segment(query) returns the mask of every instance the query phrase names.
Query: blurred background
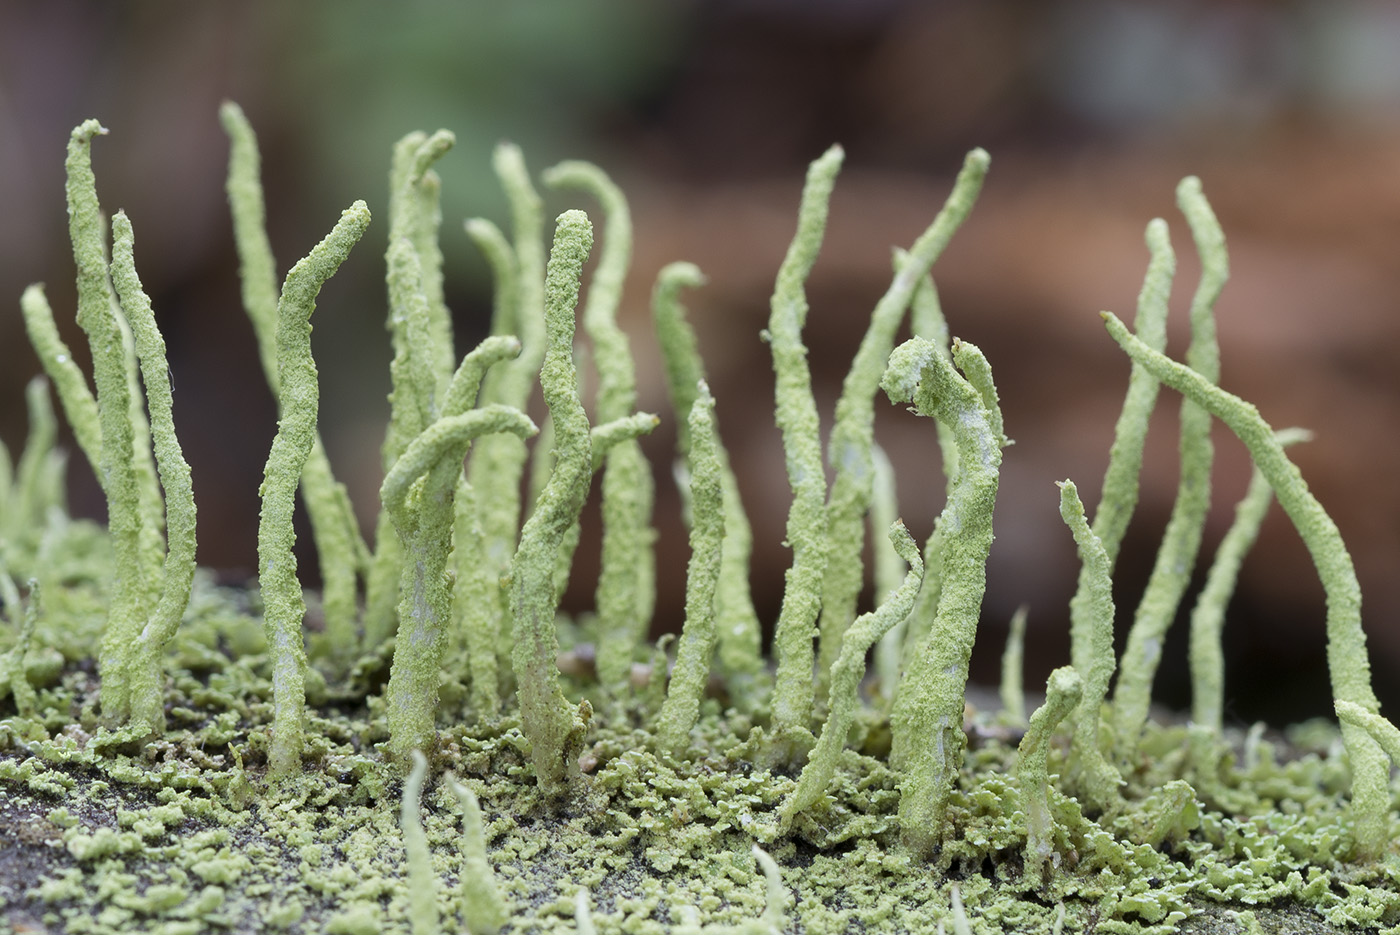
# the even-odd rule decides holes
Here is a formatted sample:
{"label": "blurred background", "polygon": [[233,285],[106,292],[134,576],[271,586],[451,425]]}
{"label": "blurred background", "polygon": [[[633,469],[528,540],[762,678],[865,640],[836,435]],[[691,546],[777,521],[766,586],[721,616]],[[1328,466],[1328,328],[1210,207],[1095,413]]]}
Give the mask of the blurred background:
{"label": "blurred background", "polygon": [[[1067,605],[1078,566],[1052,481],[1075,478],[1093,508],[1129,367],[1100,325],[1100,308],[1131,316],[1147,256],[1141,234],[1151,216],[1168,218],[1180,259],[1170,351],[1184,352],[1184,316],[1198,268],[1172,193],[1182,175],[1199,174],[1229,238],[1233,276],[1218,307],[1224,386],[1255,402],[1274,426],[1309,426],[1318,437],[1293,455],[1354,551],[1379,693],[1391,713],[1400,702],[1400,258],[1400,7],[1390,0],[1183,0],[1152,4],[1090,0],[528,0],[517,2],[252,2],[188,5],[54,1],[0,4],[0,308],[0,434],[13,452],[24,440],[23,384],[39,370],[19,318],[18,294],[42,280],[75,354],[87,357],[76,328],[61,165],[70,128],[94,116],[112,131],[93,146],[103,208],[132,216],[138,265],[169,345],[178,420],[200,507],[200,561],[240,581],[254,568],[258,483],[276,420],[241,306],[223,182],[228,149],[216,116],[221,99],[238,100],[260,134],[271,238],[282,272],[313,245],[354,198],[366,198],[379,220],[322,294],[314,325],[326,446],[367,527],[377,507],[380,443],[389,386],[382,257],[389,148],[406,131],[451,128],[459,143],[442,161],[446,282],[461,354],[483,335],[490,309],[490,277],[460,227],[470,215],[508,221],[488,160],[499,139],[520,142],[535,171],[568,157],[601,163],[630,194],[638,239],[623,315],[640,361],[641,407],[667,420],[646,445],[657,467],[662,593],[653,632],[680,629],[686,546],[669,469],[674,439],[649,327],[648,294],[657,269],[676,258],[698,262],[710,283],[688,298],[756,534],[755,591],[765,621],[775,619],[788,551],[780,545],[789,496],[771,410],[772,368],[761,340],[773,277],[791,235],[805,164],[835,141],[847,149],[824,250],[810,284],[809,355],[826,420],[869,313],[888,282],[891,246],[909,244],[936,213],[968,148],[985,146],[994,160],[979,206],[934,270],[952,332],[983,347],[995,369],[1009,435],[974,678],[993,682],[1010,613],[1029,604],[1028,677],[1034,684],[1068,658]],[[1329,713],[1322,592],[1301,543],[1276,507],[1245,567],[1226,629],[1228,717],[1280,721]],[[1148,448],[1142,500],[1119,565],[1120,646],[1176,492],[1176,395],[1164,392]],[[904,520],[922,538],[941,506],[943,484],[932,425],[882,402],[878,438],[896,460]],[[1244,449],[1220,431],[1204,566],[1249,478]],[[1157,697],[1177,707],[1189,704],[1184,625],[1170,633]],[[74,512],[101,517],[104,506],[88,467],[74,457],[71,481]],[[597,528],[590,520],[569,604],[588,606]],[[592,206],[548,196],[548,212]]]}

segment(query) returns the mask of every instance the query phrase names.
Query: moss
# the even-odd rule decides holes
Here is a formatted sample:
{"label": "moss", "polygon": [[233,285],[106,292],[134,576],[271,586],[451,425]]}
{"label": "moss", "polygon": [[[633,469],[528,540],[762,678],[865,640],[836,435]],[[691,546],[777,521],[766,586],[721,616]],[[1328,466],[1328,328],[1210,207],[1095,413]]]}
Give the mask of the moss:
{"label": "moss", "polygon": [[[257,590],[220,588],[190,564],[194,521],[158,331],[136,274],[130,222],[117,215],[111,272],[87,149],[98,123],[74,131],[68,168],[81,317],[95,344],[95,394],[62,345],[41,288],[27,289],[20,305],[42,365],[113,506],[108,529],[67,517],[46,384],[30,384],[31,438],[18,462],[0,457],[0,896],[11,927],[63,932],[600,933],[1121,933],[1400,930],[1400,869],[1388,771],[1400,734],[1376,709],[1350,561],[1332,525],[1256,410],[1214,386],[1213,344],[1180,366],[1159,352],[1172,259],[1165,221],[1152,221],[1137,337],[1110,315],[1109,329],[1135,362],[1113,457],[1092,528],[1072,482],[1061,483],[1061,509],[1084,559],[1070,667],[1057,668],[1027,725],[1017,635],[1006,647],[1001,711],[968,708],[963,684],[980,614],[1004,434],[990,365],[974,346],[948,338],[928,268],[969,206],[988,163],[974,152],[944,210],[896,267],[849,379],[825,462],[802,342],[804,297],[841,151],[814,162],[792,249],[775,286],[771,334],[794,505],[788,534],[794,550],[770,674],[746,586],[750,539],[697,348],[676,296],[702,279],[688,264],[662,271],[654,303],[686,477],[694,556],[673,675],[664,638],[650,647],[649,477],[634,444],[658,419],[636,411],[630,350],[614,319],[631,229],[620,194],[596,168],[566,163],[549,178],[583,187],[604,203],[608,237],[584,318],[600,373],[593,417],[581,391],[573,322],[592,225],[580,211],[561,215],[547,267],[539,202],[518,149],[501,147],[496,164],[513,206],[514,241],[484,220],[467,225],[496,275],[496,333],[457,365],[443,299],[436,161],[452,136],[411,134],[395,149],[388,263],[395,413],[383,447],[382,509],[372,555],[357,533],[316,436],[317,377],[308,338],[316,293],[365,230],[369,213],[357,204],[274,294],[251,129],[231,104],[222,113],[234,144],[229,185],[249,311],[280,408],[265,484]],[[1160,380],[1242,436],[1259,473],[1200,608],[1197,724],[1143,723],[1136,713],[1152,679],[1148,652],[1109,701],[1112,560],[1135,501],[1141,437]],[[1219,724],[1218,614],[1270,491],[1299,526],[1329,593],[1329,657],[1341,722],[1239,736]],[[875,379],[941,440],[949,503],[921,552],[898,519],[895,481],[869,430]],[[303,592],[291,558],[291,507],[300,484],[320,549],[341,563],[333,635],[307,658]],[[564,617],[556,605],[592,476],[602,469],[606,544],[598,616]],[[875,567],[885,601],[856,618],[847,578],[822,575],[832,556],[849,572],[867,521],[893,532]],[[1195,184],[1181,198],[1208,271],[1194,307],[1201,333],[1223,278],[1223,243]],[[527,449],[527,405],[538,375],[553,426]],[[533,455],[538,496],[522,506],[521,481]],[[915,339],[889,350],[907,305]],[[1185,445],[1183,457],[1208,474],[1201,451]],[[871,649],[878,682],[861,690]]]}

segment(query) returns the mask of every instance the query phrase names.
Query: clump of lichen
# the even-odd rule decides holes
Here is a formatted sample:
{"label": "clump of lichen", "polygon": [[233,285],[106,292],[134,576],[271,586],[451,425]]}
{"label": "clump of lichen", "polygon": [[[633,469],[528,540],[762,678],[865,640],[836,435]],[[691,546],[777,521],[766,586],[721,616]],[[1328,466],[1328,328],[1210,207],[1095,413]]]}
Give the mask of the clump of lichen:
{"label": "clump of lichen", "polygon": [[[393,385],[379,520],[367,543],[316,434],[318,383],[308,335],[317,294],[371,222],[359,201],[277,288],[251,127],[233,104],[221,113],[233,143],[228,186],[247,308],[281,416],[264,479],[256,590],[219,589],[193,567],[195,514],[159,332],[135,271],[132,222],[117,214],[110,265],[88,148],[101,126],[90,120],[69,141],[68,192],[82,325],[94,350],[94,391],[72,361],[38,285],[21,300],[35,350],[110,504],[107,529],[67,516],[52,408],[42,379],[28,393],[32,436],[17,463],[0,458],[0,784],[0,886],[11,924],[67,932],[656,932],[1253,932],[1268,924],[1400,931],[1400,887],[1386,750],[1400,755],[1400,733],[1376,711],[1350,558],[1283,449],[1298,433],[1274,433],[1252,407],[1219,389],[1212,309],[1228,269],[1223,238],[1196,179],[1178,193],[1203,263],[1186,366],[1161,355],[1174,261],[1165,221],[1147,226],[1150,260],[1134,334],[1107,312],[1108,328],[1135,364],[1094,521],[1071,481],[1060,483],[1061,512],[1083,561],[1070,664],[1051,675],[1045,703],[1026,719],[1015,636],[1006,649],[1004,705],[968,705],[966,678],[982,602],[1005,433],[990,364],[972,344],[949,339],[929,270],[975,202],[990,160],[974,150],[929,228],[897,259],[841,392],[825,457],[806,359],[804,282],[817,259],[842,152],[833,147],[810,170],[792,246],[777,276],[768,331],[793,500],[786,537],[793,556],[769,667],[747,586],[750,532],[719,429],[724,389],[710,386],[678,294],[704,279],[689,263],[663,268],[652,300],[678,435],[678,464],[693,552],[673,668],[666,639],[651,647],[653,478],[636,442],[659,418],[637,411],[631,342],[615,321],[633,236],[625,198],[596,166],[567,162],[544,174],[548,185],[582,190],[603,205],[601,254],[581,317],[597,374],[596,400],[580,397],[574,316],[594,228],[581,210],[561,214],[547,255],[540,203],[519,150],[502,145],[494,163],[511,203],[513,240],[484,219],[466,222],[496,276],[494,336],[458,359],[443,298],[436,162],[452,134],[410,134],[393,152],[387,266]],[[1341,720],[1278,737],[1228,734],[1220,716],[1219,626],[1235,572],[1273,493],[1299,528],[1329,593],[1328,659]],[[1259,470],[1192,620],[1196,704],[1186,727],[1146,720],[1159,639],[1184,595],[1208,501],[1211,418],[1221,418],[1247,445]],[[1184,393],[1181,495],[1122,661],[1113,654],[1112,565],[1137,496],[1143,434],[1161,384]],[[877,389],[931,421],[942,450],[947,503],[922,549],[898,520],[894,483],[872,434]],[[578,518],[595,474],[601,474],[603,545],[596,613],[569,620],[557,608],[578,541]],[[300,491],[323,565],[325,630],[310,634],[292,550],[292,507]],[[857,615],[865,536],[870,535],[883,600]],[[525,409],[537,383],[548,408],[540,431]]]}

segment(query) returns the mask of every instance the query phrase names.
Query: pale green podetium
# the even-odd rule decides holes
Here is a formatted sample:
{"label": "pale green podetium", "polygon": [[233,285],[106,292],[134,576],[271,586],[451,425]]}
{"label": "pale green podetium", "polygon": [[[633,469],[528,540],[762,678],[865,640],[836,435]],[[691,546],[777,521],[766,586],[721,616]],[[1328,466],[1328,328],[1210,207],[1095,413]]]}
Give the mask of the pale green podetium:
{"label": "pale green podetium", "polygon": [[779,809],[780,827],[786,829],[798,813],[815,805],[827,792],[860,704],[859,685],[865,669],[866,654],[880,638],[909,614],[922,582],[924,570],[919,549],[902,522],[896,521],[889,530],[889,538],[898,554],[910,568],[903,583],[883,601],[876,611],[860,616],[844,633],[841,650],[831,670],[828,715],[817,742],[795,788]]}
{"label": "pale green podetium", "polygon": [[[913,655],[927,638],[931,630],[941,594],[943,533],[936,522],[924,545],[923,556],[925,567],[924,582],[910,617],[887,635],[881,651],[898,658]],[[931,276],[926,274],[912,297],[910,304],[910,328],[913,336],[930,339],[946,359],[950,355],[950,338],[948,326],[943,315],[935,284]],[[947,492],[957,474],[957,446],[952,429],[940,422],[935,426]],[[893,255],[896,269],[907,259],[907,252],[897,248]],[[891,680],[889,694],[893,694],[896,680]]]}
{"label": "pale green podetium", "polygon": [[955,341],[951,363],[932,340],[914,337],[894,350],[881,384],[893,403],[913,402],[918,412],[951,427],[958,447],[957,470],[939,523],[943,530],[943,580],[931,637],[920,645],[909,661],[891,712],[891,764],[901,773],[899,815],[903,839],[918,853],[931,851],[945,834],[945,807],[963,759],[966,737],[963,728],[964,690],[986,582],[985,564],[992,541],[992,521],[1004,439],[999,430],[1000,417],[987,407],[995,401],[954,370],[954,362],[965,374],[985,371],[985,359],[974,345]]}
{"label": "pale green podetium", "polygon": [[8,451],[0,443],[0,566],[16,573],[39,573],[31,564],[44,530],[49,523],[50,510],[56,508],[65,513],[65,457],[55,447],[57,423],[49,394],[49,379],[36,375],[26,386],[25,393],[29,432],[18,462],[11,465]]}
{"label": "pale green podetium", "polygon": [[440,129],[429,135],[418,132],[408,134],[400,143],[408,157],[403,163],[395,162],[392,166],[397,197],[391,197],[390,240],[405,236],[412,244],[421,268],[421,290],[428,303],[430,341],[427,351],[432,357],[431,370],[435,377],[437,398],[445,392],[456,363],[451,316],[444,299],[442,265],[443,259],[440,247],[441,207],[441,180],[432,168],[455,144],[455,136],[451,131]]}
{"label": "pale green podetium", "polygon": [[[1161,386],[1141,364],[1134,363],[1113,437],[1113,443],[1099,496],[1099,506],[1093,515],[1093,535],[1098,536],[1112,569],[1138,500],[1138,481],[1142,468],[1142,447]],[[1172,292],[1172,280],[1176,273],[1176,253],[1172,251],[1172,236],[1165,221],[1158,217],[1148,221],[1146,238],[1148,253],[1147,276],[1143,276],[1133,325],[1142,341],[1155,351],[1166,348],[1166,306]],[[1071,624],[1071,658],[1076,668],[1084,672],[1087,660],[1092,654],[1092,628],[1087,625],[1076,628]],[[1088,598],[1089,570],[1082,566],[1079,570],[1079,585],[1070,606],[1072,619],[1085,620],[1084,616],[1075,617]]]}
{"label": "pale green podetium", "polygon": [[688,420],[688,433],[691,440],[689,462],[692,522],[690,534],[691,555],[687,573],[685,617],[675,665],[657,723],[657,746],[677,756],[684,754],[705,691],[716,640],[715,603],[725,531],[722,482],[713,422],[714,400],[703,380]]}
{"label": "pale green podetium", "polygon": [[[232,216],[235,245],[239,257],[242,300],[257,339],[262,369],[275,397],[279,394],[277,353],[278,301],[276,265],[266,230],[266,211],[260,175],[260,155],[255,134],[239,105],[227,101],[220,107],[220,119],[231,142],[226,190]],[[326,624],[322,644],[337,664],[344,664],[358,647],[356,578],[367,566],[366,548],[345,486],[336,481],[318,431],[302,471],[301,491],[315,543],[322,577],[322,609]]]}
{"label": "pale green podetium", "polygon": [[1400,764],[1400,731],[1390,720],[1355,703],[1339,700],[1335,704],[1335,710],[1341,722],[1367,731],[1391,759],[1392,763]]}
{"label": "pale green podetium", "polygon": [[[548,345],[544,300],[545,263],[542,245],[543,227],[541,200],[532,185],[519,147],[504,143],[495,150],[493,165],[511,206],[514,233],[509,285],[500,281],[506,265],[493,261],[498,290],[508,289],[498,305],[492,331],[497,334],[514,333],[519,339],[523,348],[517,360],[492,370],[482,388],[482,403],[502,403],[525,410]],[[510,564],[520,527],[521,501],[519,487],[528,451],[521,441],[506,435],[482,439],[468,467],[468,479],[478,494],[486,557],[500,578]],[[481,245],[480,230],[468,227]]]}
{"label": "pale green podetium", "polygon": [[[502,607],[499,569],[487,559],[486,534],[482,525],[483,499],[467,478],[475,475],[470,466],[459,483],[455,500],[454,563],[457,577],[453,607],[454,629],[460,636],[467,659],[466,668],[470,676],[470,702],[475,718],[489,720],[499,715],[500,704],[498,646],[501,640]],[[465,231],[485,256],[492,271],[494,283],[492,336],[503,337],[512,331],[515,312],[517,281],[514,253],[503,233],[492,223],[480,218],[466,221]],[[485,458],[488,443],[497,442],[522,444],[520,440],[507,435],[482,437],[474,446],[473,464]],[[510,337],[518,349],[513,358],[494,367],[484,375],[486,381],[507,368],[519,366],[520,340]]]}
{"label": "pale green podetium", "polygon": [[433,869],[428,841],[422,824],[420,802],[427,771],[427,760],[422,752],[415,749],[412,753],[412,768],[403,785],[401,806],[400,827],[404,843],[410,931],[413,935],[439,935],[441,922],[436,902],[437,879]]}
{"label": "pale green podetium", "polygon": [[587,726],[588,706],[586,700],[577,712],[565,699],[559,684],[553,579],[556,557],[570,527],[576,522],[592,477],[592,450],[588,420],[578,396],[576,372],[572,356],[574,317],[582,268],[593,242],[591,225],[583,211],[567,211],[559,217],[546,276],[546,317],[548,344],[539,380],[555,427],[556,466],[523,530],[511,567],[512,657],[521,714],[521,730],[530,742],[531,758],[540,787],[548,794],[560,794],[579,773],[577,758]]}
{"label": "pale green podetium", "polygon": [[[41,587],[38,579],[30,579],[28,586],[28,602],[19,621],[19,632],[12,647],[0,655],[0,700],[7,695],[12,697],[19,718],[30,718],[35,712],[38,699],[35,691],[28,679],[25,664],[36,626],[42,614]],[[13,625],[21,603],[18,591],[8,572],[0,568],[0,600],[6,609],[7,622]]]}
{"label": "pale green podetium", "polygon": [[[765,671],[760,644],[760,629],[751,594],[749,579],[752,533],[726,449],[719,435],[717,420],[712,415],[711,424],[721,476],[724,517],[724,541],[715,602],[719,667],[724,673],[737,706],[748,711],[758,702],[756,688]],[[677,416],[678,470],[683,469],[694,443],[689,434],[688,419],[705,373],[695,336],[678,297],[681,288],[702,286],[704,278],[699,268],[688,262],[673,262],[659,271],[652,296],[653,316],[673,411]],[[694,521],[686,507],[687,522]],[[683,496],[687,487],[681,482]]]}
{"label": "pale green podetium", "polygon": [[1032,714],[1027,731],[1018,747],[1017,775],[1020,788],[1021,807],[1025,811],[1027,826],[1027,840],[1024,859],[1026,876],[1034,887],[1039,888],[1053,850],[1053,823],[1047,762],[1051,737],[1057,725],[1079,705],[1082,692],[1082,680],[1071,666],[1054,669],[1047,681],[1046,701]]}
{"label": "pale green podetium", "polygon": [[1059,481],[1061,517],[1073,535],[1084,572],[1080,578],[1087,584],[1080,610],[1088,635],[1088,650],[1083,668],[1076,664],[1082,682],[1083,690],[1075,720],[1072,750],[1080,791],[1089,805],[1107,811],[1119,801],[1120,774],[1108,760],[1100,727],[1103,708],[1114,666],[1113,632],[1114,606],[1112,595],[1111,564],[1103,544],[1088,526],[1082,502],[1072,481]]}
{"label": "pale green podetium", "polygon": [[[1160,386],[1143,365],[1134,363],[1113,437],[1092,528],[1107,564],[1079,562],[1079,585],[1070,601],[1070,661],[1085,682],[1085,700],[1075,720],[1079,725],[1098,724],[1099,711],[1088,712],[1086,705],[1101,705],[1118,660],[1113,656],[1112,631],[1105,651],[1103,628],[1103,577],[1110,577],[1138,500],[1138,481],[1142,468],[1142,449]],[[1155,217],[1147,226],[1148,267],[1138,298],[1135,325],[1147,346],[1159,351],[1166,347],[1166,311],[1176,270],[1176,258],[1166,221]],[[1099,754],[1081,752],[1086,742],[1098,746],[1098,735],[1082,736],[1075,734],[1075,743],[1082,746],[1079,761],[1100,772]],[[1110,606],[1107,626],[1112,630],[1114,615]]]}
{"label": "pale green podetium", "polygon": [[1002,707],[1001,716],[1005,723],[1013,725],[1024,725],[1026,721],[1024,691],[1024,656],[1025,634],[1029,608],[1022,604],[1013,614],[1009,623],[1007,640],[1003,649],[999,695]]}
{"label": "pale green podetium", "polygon": [[[514,247],[507,246],[495,226],[479,220],[467,222],[467,231],[486,255],[496,277],[496,299],[492,325],[493,334],[515,334],[523,347],[518,358],[490,370],[481,390],[481,403],[500,403],[526,411],[547,346],[544,297],[543,211],[539,195],[533,187],[519,147],[503,143],[494,150],[493,167],[509,201],[512,216]],[[509,588],[505,584],[521,528],[521,480],[529,453],[523,441],[505,434],[481,438],[467,467],[467,480],[475,492],[476,526],[480,531],[479,540],[470,542],[468,548],[481,556],[475,589],[484,590],[490,599],[480,607],[477,631],[495,635],[499,665],[510,665],[507,621],[511,616]],[[477,698],[496,685],[473,681],[473,698]],[[482,715],[490,717],[497,704],[483,698]],[[458,527],[471,530],[473,523],[464,517]]]}
{"label": "pale green podetium", "polygon": [[84,374],[73,358],[70,350],[60,336],[42,284],[32,284],[21,295],[21,306],[27,333],[45,372],[51,381],[78,446],[96,470],[101,460],[101,429],[97,403],[88,387]]}
{"label": "pale green podetium", "polygon": [[272,660],[273,722],[269,758],[270,775],[284,777],[299,771],[304,742],[305,712],[304,673],[306,662],[302,631],[305,605],[292,548],[295,538],[292,520],[295,496],[302,468],[314,442],[319,396],[317,372],[310,348],[311,318],[320,289],[341,265],[368,225],[371,216],[363,201],[358,201],[343,213],[332,232],[287,274],[278,304],[279,425],[269,454],[260,491],[262,499],[258,536],[259,584],[264,605],[264,627]]}
{"label": "pale green podetium", "polygon": [[590,907],[590,896],[587,886],[582,886],[575,892],[575,927],[576,935],[596,935],[596,928],[593,923]]}
{"label": "pale green podetium", "polygon": [[[452,336],[448,314],[441,300],[441,256],[437,246],[439,182],[429,167],[453,145],[453,135],[440,130],[430,138],[420,132],[410,133],[395,144],[390,175],[390,224],[386,282],[389,302],[388,327],[394,354],[391,364],[390,417],[380,453],[386,475],[410,442],[435,419],[453,367]],[[386,510],[380,512],[376,525],[373,556],[366,582],[364,625],[367,646],[375,647],[395,631],[395,602],[405,560],[400,539]]]}
{"label": "pale green podetium", "polygon": [[196,510],[189,469],[175,434],[171,388],[164,342],[135,268],[133,226],[121,211],[113,219],[114,246],[112,264],[112,280],[133,335],[150,415],[152,439],[164,494],[168,552],[164,560],[160,598],[129,648],[126,666],[131,723],[140,730],[159,735],[165,726],[162,661],[166,647],[177,631],[189,601],[196,564]]}
{"label": "pale green podetium", "polygon": [[[1299,532],[1313,560],[1327,596],[1327,656],[1334,697],[1374,713],[1379,706],[1371,685],[1371,672],[1360,615],[1360,591],[1354,567],[1335,524],[1309,490],[1297,467],[1290,461],[1274,433],[1252,405],[1210,383],[1193,370],[1145,347],[1113,313],[1103,312],[1108,332],[1134,360],[1142,362],[1158,380],[1176,389],[1220,419],[1240,438],[1272,487],[1279,502]],[[1386,851],[1389,804],[1389,760],[1368,732],[1343,721],[1342,731],[1352,771],[1352,801],[1355,860],[1376,860]]]}
{"label": "pale green podetium", "polygon": [[[604,692],[621,692],[626,685],[634,650],[644,643],[653,610],[655,587],[652,516],[655,490],[650,466],[636,438],[621,441],[607,452],[601,486],[602,546],[595,602],[598,681]],[[552,188],[579,189],[599,200],[605,220],[598,262],[591,279],[582,314],[582,324],[593,344],[598,384],[594,421],[604,423],[629,416],[636,408],[636,372],[627,335],[617,326],[616,317],[632,252],[633,232],[629,208],[623,193],[601,169],[587,162],[566,161],[545,171],[544,183]]]}
{"label": "pale green podetium", "polygon": [[[135,368],[134,354],[128,355],[127,337],[117,316],[103,241],[103,226],[90,159],[91,137],[106,131],[93,119],[74,129],[68,147],[66,165],[70,231],[77,274],[77,319],[91,347],[96,401],[94,408],[82,403],[77,417],[86,421],[95,407],[98,431],[96,439],[87,427],[89,445],[96,441],[98,459],[92,463],[108,503],[108,530],[114,557],[114,574],[107,621],[98,657],[102,710],[118,724],[131,717],[130,668],[132,649],[154,601],[153,591],[159,572],[159,557],[151,554],[147,540],[153,534],[159,539],[159,530],[150,528],[159,516],[147,512],[137,449],[138,430],[133,421],[133,389],[130,370]],[[69,397],[86,393],[63,392],[63,384],[72,372],[61,364],[51,372],[66,408]],[[51,360],[41,351],[47,369]]]}
{"label": "pale green podetium", "polygon": [[[896,521],[899,513],[894,469],[886,453],[877,443],[872,448],[873,485],[869,521],[873,544],[874,581],[877,594],[888,594],[897,588],[904,577],[908,567],[890,539],[878,535],[879,530],[888,530]],[[907,615],[879,639],[875,650],[873,663],[876,679],[876,688],[886,703],[892,699],[901,667],[902,636],[907,624]],[[923,577],[927,579],[927,566]]]}
{"label": "pale green podetium", "polygon": [[508,923],[511,913],[498,888],[495,873],[488,860],[482,812],[477,797],[473,791],[449,775],[447,782],[462,809],[463,821],[462,852],[463,866],[459,876],[459,904],[469,935],[495,935]]}
{"label": "pale green podetium", "polygon": [[[411,442],[388,473],[381,487],[381,500],[400,538],[404,559],[401,576],[398,631],[386,702],[391,754],[402,764],[413,750],[435,747],[434,717],[437,707],[440,670],[451,613],[451,580],[448,573],[455,516],[454,503],[463,460],[474,438],[504,431],[522,438],[535,434],[537,428],[521,411],[494,404],[466,412],[448,411]],[[477,356],[501,358],[514,349],[502,339],[486,339],[493,343]],[[462,368],[485,369],[470,354]]]}
{"label": "pale green podetium", "polygon": [[[1217,748],[1223,725],[1224,689],[1224,660],[1221,641],[1226,608],[1233,593],[1242,561],[1256,540],[1274,494],[1268,480],[1256,466],[1253,471],[1246,494],[1237,505],[1235,520],[1219,544],[1205,585],[1199,595],[1190,620],[1189,664],[1191,672],[1193,745],[1198,756]],[[1278,432],[1278,442],[1285,446],[1310,439],[1312,434],[1299,428]],[[1197,761],[1198,769],[1207,764]]]}
{"label": "pale green podetium", "polygon": [[[1125,765],[1136,758],[1138,740],[1148,717],[1152,684],[1161,656],[1163,642],[1189,582],[1198,554],[1210,500],[1210,476],[1213,457],[1209,414],[1189,399],[1182,400],[1180,416],[1180,476],[1177,497],[1147,585],[1137,609],[1122,656],[1121,672],[1114,693],[1115,738],[1120,759]],[[1177,201],[1190,226],[1202,264],[1202,275],[1191,305],[1191,339],[1186,356],[1187,364],[1212,384],[1219,380],[1220,366],[1213,309],[1228,276],[1228,259],[1223,233],[1195,177],[1188,177],[1177,186]]]}
{"label": "pale green podetium", "polygon": [[971,150],[944,206],[896,266],[894,277],[876,306],[841,389],[828,446],[828,462],[835,474],[827,503],[827,557],[822,589],[817,668],[817,696],[825,695],[829,673],[843,647],[842,635],[856,617],[856,602],[865,579],[862,558],[865,518],[871,503],[874,474],[873,461],[874,401],[896,332],[916,291],[972,208],[981,189],[991,159],[983,149]]}
{"label": "pale green podetium", "polygon": [[826,566],[826,484],[819,433],[819,422],[802,333],[809,309],[804,288],[823,239],[832,189],[843,159],[843,150],[835,145],[810,165],[801,200],[797,230],[777,275],[766,338],[770,344],[776,378],[776,419],[782,435],[788,479],[794,494],[786,526],[786,542],[794,554],[787,575],[773,642],[777,665],[772,707],[771,757],[779,762],[792,762],[809,749],[813,740],[810,729],[814,696],[813,675],[815,630]]}

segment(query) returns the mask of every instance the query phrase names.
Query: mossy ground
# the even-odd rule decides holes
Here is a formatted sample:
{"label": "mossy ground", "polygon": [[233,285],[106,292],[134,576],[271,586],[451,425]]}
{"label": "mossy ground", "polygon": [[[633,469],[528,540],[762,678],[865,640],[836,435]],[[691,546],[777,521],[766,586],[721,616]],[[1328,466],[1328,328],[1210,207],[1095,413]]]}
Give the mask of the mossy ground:
{"label": "mossy ground", "polygon": [[[767,893],[750,851],[757,841],[782,867],[788,932],[921,933],[953,928],[951,901],[956,886],[973,932],[1052,933],[1062,904],[1064,932],[1372,932],[1400,921],[1400,858],[1364,867],[1346,864],[1348,775],[1335,727],[1312,724],[1275,740],[1237,738],[1237,761],[1222,769],[1220,785],[1184,810],[1164,802],[1163,786],[1188,768],[1186,729],[1155,724],[1128,779],[1125,813],[1084,817],[1075,801],[1056,795],[1056,850],[1067,858],[1039,889],[1024,879],[1025,824],[1015,772],[1015,733],[997,725],[994,711],[968,714],[972,746],[951,809],[954,834],[930,862],[913,858],[899,843],[896,776],[883,763],[889,734],[873,712],[855,727],[831,796],[781,834],[777,814],[798,775],[758,766],[752,720],[708,698],[688,757],[659,754],[642,723],[653,720],[661,694],[643,678],[624,703],[598,703],[583,759],[585,785],[570,799],[545,801],[537,790],[526,743],[509,713],[495,725],[452,723],[465,701],[461,686],[447,684],[423,811],[445,928],[458,924],[461,816],[442,776],[451,771],[478,792],[485,815],[490,858],[513,913],[506,931],[573,933],[577,890],[586,886],[598,932],[682,932],[758,919]],[[202,581],[177,641],[166,699],[170,728],[159,742],[135,743],[98,723],[92,662],[81,649],[102,626],[101,604],[85,585],[55,594],[26,666],[39,687],[36,710],[20,718],[11,699],[0,700],[0,892],[12,930],[74,933],[256,931],[352,933],[407,932],[409,899],[399,818],[402,779],[380,753],[385,655],[364,659],[344,689],[314,692],[307,771],[298,779],[270,786],[264,776],[272,705],[261,624],[247,594]],[[598,692],[581,651],[576,672],[569,696]],[[1063,750],[1051,754],[1051,773],[1065,769]]]}

